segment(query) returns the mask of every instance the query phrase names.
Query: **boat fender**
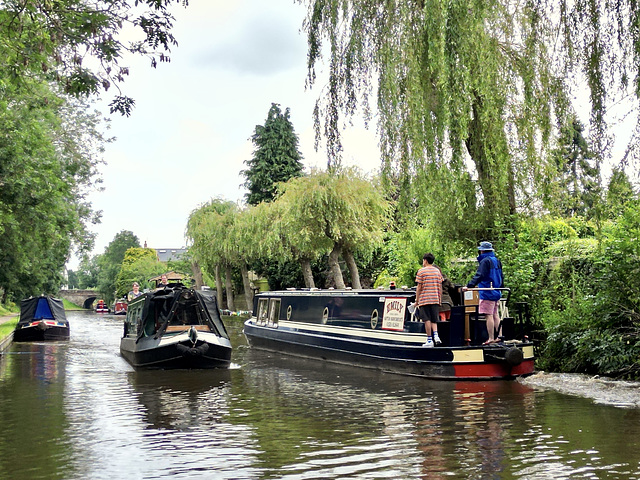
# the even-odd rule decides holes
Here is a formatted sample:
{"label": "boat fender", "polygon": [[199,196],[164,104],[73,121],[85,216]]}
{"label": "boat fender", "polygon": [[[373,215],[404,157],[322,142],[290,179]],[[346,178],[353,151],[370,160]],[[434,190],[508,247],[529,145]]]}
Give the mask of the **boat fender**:
{"label": "boat fender", "polygon": [[41,330],[46,330],[47,328],[46,322],[43,320],[38,324],[38,328]]}
{"label": "boat fender", "polygon": [[208,349],[209,345],[205,343],[197,347],[188,347],[184,345],[180,344],[176,345],[178,351],[184,356],[196,356],[203,355]]}
{"label": "boat fender", "polygon": [[507,349],[505,353],[505,359],[508,364],[512,366],[516,366],[522,363],[524,356],[522,350],[516,347],[512,347]]}

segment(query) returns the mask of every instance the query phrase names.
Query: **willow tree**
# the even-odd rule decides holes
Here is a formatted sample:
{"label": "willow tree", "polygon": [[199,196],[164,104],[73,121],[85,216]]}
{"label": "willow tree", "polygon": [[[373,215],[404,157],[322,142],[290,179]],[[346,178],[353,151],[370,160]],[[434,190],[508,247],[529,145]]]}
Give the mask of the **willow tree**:
{"label": "willow tree", "polygon": [[223,305],[222,277],[221,270],[225,270],[225,279],[224,283],[227,295],[227,305],[229,309],[235,310],[231,274],[231,266],[227,254],[228,230],[233,221],[233,217],[237,212],[237,204],[221,199],[213,199],[192,212],[188,220],[186,232],[187,236],[192,242],[190,252],[196,261],[205,268],[207,272],[214,275],[219,305]]}
{"label": "willow tree", "polygon": [[382,240],[390,205],[376,185],[364,177],[360,171],[354,168],[346,169],[342,168],[324,172],[313,171],[310,176],[294,178],[281,186],[283,194],[275,201],[286,214],[286,221],[289,241],[293,247],[306,252],[324,250],[329,252],[329,267],[337,288],[346,288],[338,260],[343,256],[351,274],[351,283],[354,288],[361,288],[358,269],[354,256],[355,251],[369,255]]}
{"label": "willow tree", "polygon": [[[522,205],[537,205],[538,187],[546,180],[548,165],[546,156],[556,130],[571,109],[569,93],[572,78],[585,78],[590,92],[592,118],[600,159],[606,154],[604,105],[609,91],[631,86],[639,93],[638,69],[640,52],[638,3],[632,0],[580,2],[543,2],[536,0],[524,2],[461,0],[419,0],[376,2],[365,0],[301,0],[309,6],[307,19],[309,83],[316,81],[316,66],[325,53],[328,57],[328,85],[316,109],[316,127],[326,138],[331,164],[339,164],[341,121],[363,111],[366,121],[377,115],[385,175],[405,187],[400,195],[423,199],[422,218],[438,220],[434,226],[442,231],[470,215],[487,229],[513,215]],[[469,209],[468,175],[477,181],[478,204]]]}

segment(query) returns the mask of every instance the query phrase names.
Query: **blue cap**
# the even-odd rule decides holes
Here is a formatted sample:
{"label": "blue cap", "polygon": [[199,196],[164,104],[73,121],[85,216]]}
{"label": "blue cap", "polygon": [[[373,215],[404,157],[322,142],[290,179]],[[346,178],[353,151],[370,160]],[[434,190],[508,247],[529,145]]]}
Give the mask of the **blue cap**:
{"label": "blue cap", "polygon": [[490,242],[484,241],[482,242],[481,242],[478,248],[479,251],[492,251],[494,250],[492,245]]}

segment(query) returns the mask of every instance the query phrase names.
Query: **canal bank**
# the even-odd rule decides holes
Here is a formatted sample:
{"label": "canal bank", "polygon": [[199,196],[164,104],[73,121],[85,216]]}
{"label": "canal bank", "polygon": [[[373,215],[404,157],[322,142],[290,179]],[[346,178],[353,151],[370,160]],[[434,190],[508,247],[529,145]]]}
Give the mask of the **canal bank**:
{"label": "canal bank", "polygon": [[[10,331],[8,334],[4,335],[0,332],[0,355],[10,345],[13,339],[13,331]],[[0,326],[15,319],[19,315],[16,313],[0,317]]]}

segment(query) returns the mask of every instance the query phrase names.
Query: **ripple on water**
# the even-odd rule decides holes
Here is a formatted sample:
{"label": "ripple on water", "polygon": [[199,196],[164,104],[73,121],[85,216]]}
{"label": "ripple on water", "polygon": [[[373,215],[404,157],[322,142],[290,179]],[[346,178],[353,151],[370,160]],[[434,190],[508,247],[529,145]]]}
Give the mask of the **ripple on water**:
{"label": "ripple on water", "polygon": [[595,403],[626,408],[640,408],[640,382],[614,380],[602,377],[577,374],[569,374],[539,372],[520,381],[526,385],[553,389],[562,393],[579,396],[592,399]]}

